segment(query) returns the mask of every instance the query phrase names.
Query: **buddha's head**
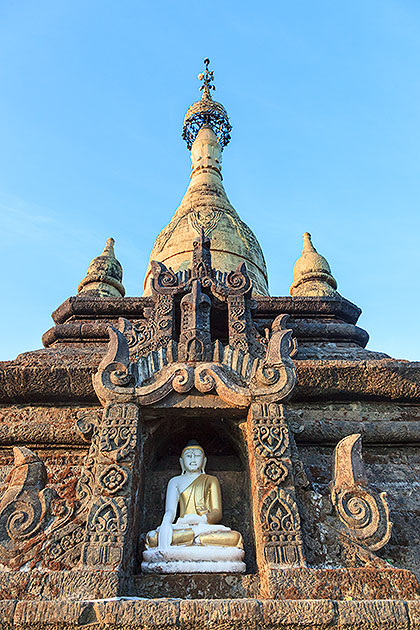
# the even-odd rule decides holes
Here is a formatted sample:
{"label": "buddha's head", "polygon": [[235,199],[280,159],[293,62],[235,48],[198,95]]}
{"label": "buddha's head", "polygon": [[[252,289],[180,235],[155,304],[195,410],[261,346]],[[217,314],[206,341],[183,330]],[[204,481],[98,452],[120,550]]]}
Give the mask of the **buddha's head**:
{"label": "buddha's head", "polygon": [[203,448],[194,440],[190,440],[183,450],[180,457],[180,463],[182,474],[189,472],[197,472],[204,473],[207,460]]}

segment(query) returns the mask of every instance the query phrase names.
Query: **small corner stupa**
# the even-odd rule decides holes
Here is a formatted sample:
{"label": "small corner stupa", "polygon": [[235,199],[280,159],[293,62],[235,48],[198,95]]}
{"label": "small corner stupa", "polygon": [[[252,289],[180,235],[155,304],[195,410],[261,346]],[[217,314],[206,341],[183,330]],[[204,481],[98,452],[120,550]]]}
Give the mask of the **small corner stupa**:
{"label": "small corner stupa", "polygon": [[202,97],[189,107],[184,120],[183,137],[191,154],[192,166],[191,181],[178,209],[170,222],[158,235],[151,253],[144,283],[144,296],[151,295],[151,260],[163,263],[175,272],[186,270],[191,260],[194,239],[202,230],[211,241],[212,261],[215,267],[223,272],[228,272],[242,262],[246,263],[249,276],[253,280],[254,294],[265,296],[269,294],[266,264],[261,248],[252,230],[242,221],[226,195],[221,171],[222,153],[230,140],[231,125],[225,107],[212,98],[214,72],[209,70],[209,59],[205,59],[205,72],[200,74]]}
{"label": "small corner stupa", "polygon": [[95,257],[90,264],[85,278],[79,283],[78,290],[78,294],[102,297],[124,297],[125,291],[122,281],[123,274],[121,265],[115,256],[114,246],[115,242],[113,238],[108,238],[103,251],[100,256]]}
{"label": "small corner stupa", "polygon": [[294,280],[290,288],[290,294],[294,296],[340,297],[337,291],[337,283],[331,272],[329,264],[325,258],[318,253],[312,243],[311,235],[307,231],[303,235],[303,249],[302,254],[296,262],[294,268]]}

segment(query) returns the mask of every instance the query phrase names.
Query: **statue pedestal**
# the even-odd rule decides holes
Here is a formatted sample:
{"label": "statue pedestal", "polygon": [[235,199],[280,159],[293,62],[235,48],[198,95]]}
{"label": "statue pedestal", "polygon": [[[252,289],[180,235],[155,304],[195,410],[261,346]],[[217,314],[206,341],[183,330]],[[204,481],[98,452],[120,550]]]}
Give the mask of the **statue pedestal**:
{"label": "statue pedestal", "polygon": [[171,573],[244,573],[246,569],[246,565],[243,561],[244,553],[242,549],[232,547],[212,546],[172,546],[166,549],[150,549],[143,552],[143,561],[140,567],[144,573],[170,574]]}

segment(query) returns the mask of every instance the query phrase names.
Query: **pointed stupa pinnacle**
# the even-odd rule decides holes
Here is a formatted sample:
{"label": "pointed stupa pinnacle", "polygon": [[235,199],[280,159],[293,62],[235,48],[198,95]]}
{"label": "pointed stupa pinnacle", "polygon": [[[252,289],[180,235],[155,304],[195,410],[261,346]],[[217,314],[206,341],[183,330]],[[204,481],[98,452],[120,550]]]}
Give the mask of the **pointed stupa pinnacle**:
{"label": "pointed stupa pinnacle", "polygon": [[193,255],[193,243],[202,232],[211,243],[211,254],[212,266],[222,272],[228,273],[244,262],[252,282],[254,295],[269,295],[267,271],[262,250],[253,232],[241,219],[229,200],[223,185],[221,167],[223,147],[229,142],[231,126],[226,111],[222,105],[211,98],[213,73],[208,70],[209,59],[205,59],[206,71],[198,76],[203,81],[202,90],[202,98],[189,108],[185,117],[183,136],[191,152],[192,170],[189,186],[178,208],[169,224],[163,228],[154,243],[144,281],[144,296],[151,295],[152,261],[160,262],[171,268],[176,272],[190,268]]}
{"label": "pointed stupa pinnacle", "polygon": [[337,283],[335,279],[332,275],[330,267],[326,259],[318,253],[312,243],[310,234],[307,231],[303,236],[303,249],[302,254],[295,263],[294,270],[294,280],[290,288],[290,294],[293,296],[306,296],[335,297],[340,294],[336,291]]}
{"label": "pointed stupa pinnacle", "polygon": [[209,70],[208,67],[210,63],[210,58],[204,59],[205,68],[205,72],[198,75],[198,80],[203,81],[203,85],[199,88],[202,93],[201,100],[212,100],[211,94],[211,90],[215,91],[215,86],[211,84],[214,79],[214,72]]}
{"label": "pointed stupa pinnacle", "polygon": [[121,265],[115,256],[114,247],[115,240],[109,237],[101,255],[93,259],[90,264],[85,278],[79,283],[78,290],[78,294],[87,294],[97,297],[123,297],[125,294],[125,290],[122,284],[122,269]]}

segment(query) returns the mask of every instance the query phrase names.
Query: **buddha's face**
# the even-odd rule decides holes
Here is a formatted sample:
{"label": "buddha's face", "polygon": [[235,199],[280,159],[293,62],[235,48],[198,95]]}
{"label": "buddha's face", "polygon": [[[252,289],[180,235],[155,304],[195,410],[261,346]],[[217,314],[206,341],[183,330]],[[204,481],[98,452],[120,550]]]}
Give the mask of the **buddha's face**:
{"label": "buddha's face", "polygon": [[184,452],[181,458],[182,464],[183,469],[188,472],[200,472],[203,468],[205,457],[204,453],[201,449],[197,448],[187,448]]}

